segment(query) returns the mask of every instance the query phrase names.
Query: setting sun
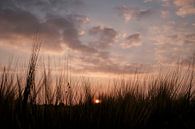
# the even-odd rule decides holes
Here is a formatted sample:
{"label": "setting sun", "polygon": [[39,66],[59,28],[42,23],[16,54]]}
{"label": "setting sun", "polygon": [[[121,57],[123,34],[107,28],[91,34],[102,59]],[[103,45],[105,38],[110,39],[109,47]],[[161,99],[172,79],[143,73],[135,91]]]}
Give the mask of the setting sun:
{"label": "setting sun", "polygon": [[101,100],[96,98],[95,100],[94,98],[93,102],[96,104],[100,104],[101,102]]}

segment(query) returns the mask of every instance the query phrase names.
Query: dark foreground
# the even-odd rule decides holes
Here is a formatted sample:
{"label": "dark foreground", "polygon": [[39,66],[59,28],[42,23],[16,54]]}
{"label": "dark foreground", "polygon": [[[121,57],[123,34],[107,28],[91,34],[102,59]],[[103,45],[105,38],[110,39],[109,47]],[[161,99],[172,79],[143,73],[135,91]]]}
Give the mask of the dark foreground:
{"label": "dark foreground", "polygon": [[63,104],[50,104],[46,105],[30,104],[25,105],[19,100],[13,100],[11,93],[10,91],[9,96],[1,96],[0,101],[0,122],[1,128],[24,129],[48,129],[91,128],[118,128],[122,129],[126,128],[139,129],[171,129],[175,128],[188,129],[195,129],[195,101],[188,94],[184,94],[176,98],[175,99],[172,90],[161,87],[158,91],[151,91],[154,92],[147,96],[143,96],[136,93],[132,91],[125,91],[125,93],[121,93],[117,92],[116,96],[99,96],[102,102],[98,104],[92,103],[92,96],[86,96],[88,97],[85,101],[80,103],[77,105],[68,106]]}

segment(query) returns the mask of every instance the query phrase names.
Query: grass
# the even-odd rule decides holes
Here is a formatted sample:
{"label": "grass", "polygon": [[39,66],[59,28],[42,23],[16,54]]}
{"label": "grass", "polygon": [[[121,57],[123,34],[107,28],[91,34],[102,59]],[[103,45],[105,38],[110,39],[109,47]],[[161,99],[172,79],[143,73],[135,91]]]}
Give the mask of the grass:
{"label": "grass", "polygon": [[[123,80],[113,81],[113,89],[108,93],[96,93],[90,88],[91,84],[87,81],[82,81],[81,83],[67,82],[65,75],[63,73],[55,80],[51,75],[51,70],[44,68],[41,77],[37,78],[37,64],[40,45],[35,45],[29,62],[28,68],[25,75],[14,74],[9,67],[5,67],[1,73],[0,78],[0,119],[1,127],[19,129],[40,129],[47,128],[51,129],[74,128],[112,128],[153,129],[171,129],[175,128],[190,129],[195,129],[195,104],[194,77],[193,66],[190,66],[185,70],[181,67],[174,68],[165,73],[161,72],[157,75],[147,75],[141,78],[135,73],[135,77],[128,80]],[[98,98],[102,103],[94,104],[94,98]],[[83,89],[75,90],[74,87],[83,87]],[[53,88],[51,84],[55,84]]]}

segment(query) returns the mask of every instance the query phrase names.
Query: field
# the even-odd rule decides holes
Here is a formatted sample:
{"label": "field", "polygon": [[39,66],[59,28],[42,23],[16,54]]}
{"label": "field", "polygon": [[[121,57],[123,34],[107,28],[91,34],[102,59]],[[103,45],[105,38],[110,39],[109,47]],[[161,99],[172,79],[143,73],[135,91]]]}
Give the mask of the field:
{"label": "field", "polygon": [[[92,84],[87,81],[83,81],[80,83],[68,82],[63,78],[67,78],[63,74],[53,81],[55,85],[51,89],[51,83],[52,77],[50,74],[51,71],[45,68],[37,80],[37,63],[39,55],[39,48],[35,45],[27,68],[25,74],[19,74],[11,72],[10,67],[4,67],[0,76],[0,119],[1,127],[17,129],[39,129],[44,128],[48,129],[77,128],[115,128],[150,129],[171,129],[175,128],[190,129],[195,129],[195,96],[194,87],[195,79],[193,69],[194,69],[193,65],[186,66],[185,68],[179,65],[175,68],[168,70],[168,72],[159,72],[158,74],[145,76],[140,78],[137,72],[132,79],[113,81],[113,87],[109,93],[94,92],[91,88]],[[78,92],[77,84],[81,87]]]}

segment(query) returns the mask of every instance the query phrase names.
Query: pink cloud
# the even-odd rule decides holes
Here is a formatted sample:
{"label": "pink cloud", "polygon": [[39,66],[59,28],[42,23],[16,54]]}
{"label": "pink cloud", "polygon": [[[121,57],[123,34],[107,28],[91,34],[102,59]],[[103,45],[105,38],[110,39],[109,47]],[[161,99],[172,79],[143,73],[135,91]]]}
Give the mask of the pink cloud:
{"label": "pink cloud", "polygon": [[188,15],[192,15],[195,14],[195,5],[194,7],[195,1],[193,0],[174,0],[173,2],[176,6],[177,8],[176,13],[179,17],[180,16],[184,17]]}
{"label": "pink cloud", "polygon": [[129,7],[125,5],[124,5],[122,6],[121,6],[117,8],[119,15],[120,16],[126,21],[124,22],[128,22],[135,19],[142,18],[146,16],[151,15],[152,13],[150,9],[142,9]]}

